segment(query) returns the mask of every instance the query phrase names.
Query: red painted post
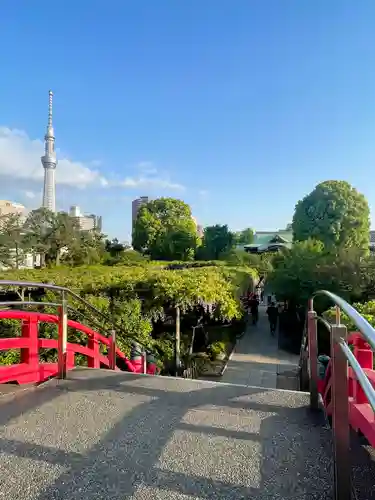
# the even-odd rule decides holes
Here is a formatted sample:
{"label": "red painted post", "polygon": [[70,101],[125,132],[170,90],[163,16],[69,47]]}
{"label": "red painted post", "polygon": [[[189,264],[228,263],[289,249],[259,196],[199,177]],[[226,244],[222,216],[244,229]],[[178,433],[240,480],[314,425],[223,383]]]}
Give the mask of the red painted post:
{"label": "red painted post", "polygon": [[348,389],[348,363],[345,355],[340,347],[341,338],[346,342],[347,334],[347,328],[343,325],[337,324],[332,326],[331,331],[331,349],[332,371],[332,383],[331,387],[332,403],[332,417],[334,460],[334,476],[335,500],[351,500],[351,473],[350,450],[349,414]]}
{"label": "red painted post", "polygon": [[142,359],[142,373],[146,374],[147,372],[147,354],[145,350],[143,350]]}
{"label": "red painted post", "polygon": [[26,363],[29,367],[30,373],[27,380],[31,383],[33,378],[36,382],[38,377],[39,359],[38,334],[38,319],[35,317],[31,317],[26,320],[23,320],[21,328],[21,336],[28,339],[28,347],[21,349],[21,355],[20,353],[21,363]]}
{"label": "red painted post", "polygon": [[109,350],[108,348],[109,368],[112,370],[116,370],[116,334],[115,330],[111,330],[110,343]]}
{"label": "red painted post", "polygon": [[93,335],[89,337],[88,342],[88,346],[92,351],[92,357],[88,357],[88,367],[91,368],[100,368],[100,361],[99,357],[100,355],[100,348],[98,339],[95,333]]}
{"label": "red painted post", "polygon": [[61,380],[66,378],[67,370],[67,324],[68,320],[67,315],[67,302],[65,296],[65,292],[62,292],[62,304],[59,309],[58,337],[58,376]]}
{"label": "red painted post", "polygon": [[68,371],[73,369],[75,366],[75,354],[73,350],[67,350],[67,369]]}

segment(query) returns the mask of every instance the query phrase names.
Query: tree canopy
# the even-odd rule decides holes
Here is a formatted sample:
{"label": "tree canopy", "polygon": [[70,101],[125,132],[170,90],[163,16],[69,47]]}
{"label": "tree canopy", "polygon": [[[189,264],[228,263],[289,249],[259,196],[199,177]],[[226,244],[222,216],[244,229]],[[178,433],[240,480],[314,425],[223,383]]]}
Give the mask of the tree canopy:
{"label": "tree canopy", "polygon": [[229,230],[227,225],[218,225],[209,226],[204,229],[204,234],[203,238],[202,247],[199,253],[199,257],[208,260],[217,260],[223,254],[227,252],[234,246],[235,242],[235,234]]}
{"label": "tree canopy", "polygon": [[253,229],[249,227],[250,228],[246,228],[241,231],[237,232],[235,236],[236,240],[236,243],[240,245],[245,245],[253,243],[254,239],[254,231]]}
{"label": "tree canopy", "polygon": [[362,270],[367,261],[363,259],[361,251],[357,249],[340,249],[336,252],[332,252],[326,249],[321,241],[312,239],[301,242],[296,242],[291,249],[286,249],[272,259],[273,269],[267,279],[268,285],[276,294],[278,298],[305,305],[314,292],[324,289],[336,293],[349,300],[357,300],[364,292],[365,283]]}
{"label": "tree canopy", "polygon": [[326,248],[353,247],[368,251],[369,244],[370,216],[369,208],[366,198],[347,182],[334,180],[323,182],[317,185],[313,191],[297,203],[292,224],[294,241],[304,241],[310,238],[322,241]]}
{"label": "tree canopy", "polygon": [[132,236],[134,249],[148,254],[152,259],[189,260],[194,258],[195,251],[199,242],[196,224],[192,217],[191,209],[186,203],[180,200],[171,198],[160,198],[149,202],[141,207],[136,218]]}
{"label": "tree canopy", "polygon": [[6,268],[17,268],[22,266],[26,254],[31,254],[35,256],[40,256],[42,268],[45,264],[57,265],[64,263],[71,265],[93,264],[99,262],[104,252],[103,235],[97,231],[85,231],[80,229],[77,219],[63,212],[54,213],[44,208],[40,208],[30,212],[25,220],[18,214],[8,214],[0,216],[0,264]]}

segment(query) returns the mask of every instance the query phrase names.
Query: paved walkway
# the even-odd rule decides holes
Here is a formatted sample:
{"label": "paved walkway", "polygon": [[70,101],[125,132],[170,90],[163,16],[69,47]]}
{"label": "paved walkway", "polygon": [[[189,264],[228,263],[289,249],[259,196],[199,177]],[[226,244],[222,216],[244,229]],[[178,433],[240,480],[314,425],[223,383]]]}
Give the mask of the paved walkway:
{"label": "paved walkway", "polygon": [[298,364],[298,356],[293,354],[288,353],[279,349],[277,335],[272,337],[270,333],[268,321],[266,314],[266,306],[259,306],[259,321],[257,326],[249,325],[245,334],[237,343],[236,347],[226,370],[221,380],[222,382],[248,385],[257,387],[278,388],[277,378],[281,374],[286,374],[295,370]]}

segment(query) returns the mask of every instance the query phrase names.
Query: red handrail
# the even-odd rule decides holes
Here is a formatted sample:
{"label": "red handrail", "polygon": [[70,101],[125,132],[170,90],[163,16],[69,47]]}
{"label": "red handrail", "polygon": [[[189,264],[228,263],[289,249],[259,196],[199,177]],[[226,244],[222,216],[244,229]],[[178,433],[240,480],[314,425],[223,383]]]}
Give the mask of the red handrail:
{"label": "red handrail", "polygon": [[[375,330],[356,309],[340,297],[326,290],[319,290],[309,301],[308,307],[307,328],[309,370],[310,386],[310,404],[312,409],[319,409],[321,398],[327,415],[332,418],[333,444],[335,472],[334,477],[335,500],[350,500],[352,487],[351,482],[351,464],[350,427],[365,436],[371,445],[375,447],[375,373],[373,367],[373,352],[375,348]],[[335,304],[336,312],[336,319],[334,325],[325,322],[330,334],[331,346],[330,360],[325,372],[323,380],[319,380],[318,371],[317,315],[314,309],[314,297],[318,295],[322,295],[328,298]],[[348,335],[346,326],[341,323],[341,310],[345,313],[360,332],[352,333]]]}
{"label": "red handrail", "polygon": [[[58,349],[58,339],[39,338],[38,323],[50,323],[59,324],[59,316],[44,313],[18,310],[2,310],[0,314],[0,320],[5,319],[21,320],[21,336],[13,338],[0,338],[0,351],[15,349],[21,349],[20,363],[9,365],[0,365],[0,383],[15,382],[21,384],[42,382],[58,374],[58,363],[41,363],[39,353],[39,349]],[[109,356],[100,353],[100,344],[111,347],[111,340],[83,324],[72,320],[67,320],[67,326],[87,335],[87,346],[71,342],[67,344],[67,353],[66,366],[68,371],[75,367],[75,354],[80,354],[87,357],[88,367],[92,368],[111,367]],[[116,347],[116,357],[124,361],[129,371],[139,373],[143,371],[142,363],[133,362],[129,360],[121,350]],[[147,373],[154,374],[156,370],[154,365],[150,364],[147,368]],[[116,365],[115,369],[120,370]]]}
{"label": "red handrail", "polygon": [[[348,368],[348,390],[349,422],[350,426],[357,432],[361,432],[367,439],[372,446],[375,447],[375,416],[366,396],[351,367]],[[375,388],[375,371],[373,368],[373,352],[370,346],[364,339],[360,332],[354,332],[348,335],[347,342],[349,346],[353,346],[353,353],[374,388]],[[332,417],[332,361],[329,361],[325,374],[324,379],[320,380],[318,384],[319,393],[321,394],[325,410],[328,416]]]}

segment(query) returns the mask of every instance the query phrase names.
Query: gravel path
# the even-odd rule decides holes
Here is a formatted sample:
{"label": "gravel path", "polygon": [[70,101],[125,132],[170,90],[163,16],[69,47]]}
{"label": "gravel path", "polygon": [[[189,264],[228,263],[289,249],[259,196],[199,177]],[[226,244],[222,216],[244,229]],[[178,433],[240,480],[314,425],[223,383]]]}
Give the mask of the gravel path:
{"label": "gravel path", "polygon": [[221,383],[148,376],[89,369],[78,369],[69,374],[69,380],[63,382],[53,381],[11,402],[0,402],[0,499],[13,500],[160,500],[218,499],[233,500],[253,498],[259,500],[327,500],[332,498],[331,484],[330,433],[308,409],[308,396],[304,393],[256,388]]}

